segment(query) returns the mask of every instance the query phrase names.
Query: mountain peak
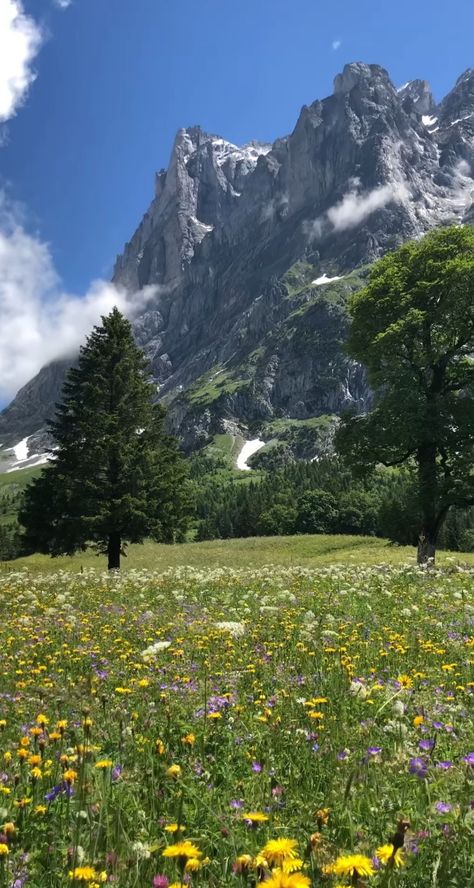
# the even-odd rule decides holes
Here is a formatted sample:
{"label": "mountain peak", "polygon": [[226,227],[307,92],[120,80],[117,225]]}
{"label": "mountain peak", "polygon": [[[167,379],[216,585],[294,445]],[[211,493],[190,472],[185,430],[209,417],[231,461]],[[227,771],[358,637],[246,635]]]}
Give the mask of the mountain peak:
{"label": "mountain peak", "polygon": [[378,65],[368,64],[361,62],[353,62],[345,65],[343,71],[334,78],[334,94],[350,92],[355,86],[367,84],[372,85],[377,81],[382,81],[385,86],[392,86],[388,73],[384,68]]}
{"label": "mountain peak", "polygon": [[422,115],[429,115],[435,109],[436,104],[432,94],[430,85],[427,80],[415,79],[406,84],[398,90],[399,97],[404,101],[408,98],[412,101],[416,111]]}
{"label": "mountain peak", "polygon": [[472,117],[472,113],[474,109],[474,69],[469,68],[458,78],[453,89],[449,92],[440,104],[440,117],[444,124],[450,124]]}

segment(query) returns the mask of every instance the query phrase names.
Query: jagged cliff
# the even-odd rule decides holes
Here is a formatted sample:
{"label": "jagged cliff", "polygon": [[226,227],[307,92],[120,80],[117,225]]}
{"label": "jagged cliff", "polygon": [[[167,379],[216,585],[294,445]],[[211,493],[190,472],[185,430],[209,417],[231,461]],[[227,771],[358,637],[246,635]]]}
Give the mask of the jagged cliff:
{"label": "jagged cliff", "polygon": [[[466,71],[438,106],[426,81],[416,80],[397,90],[382,67],[354,62],[335,78],[334,94],[302,109],[293,133],[268,145],[253,143],[240,148],[195,127],[178,132],[167,171],[157,173],[154,199],[133,237],[115,263],[113,281],[133,291],[153,284],[156,296],[145,312],[133,321],[137,340],[147,353],[159,397],[169,405],[170,424],[188,447],[197,446],[210,435],[232,425],[257,427],[278,417],[303,419],[339,411],[353,402],[362,409],[370,397],[362,370],[347,360],[342,349],[347,329],[346,297],[362,284],[366,265],[407,239],[417,237],[435,225],[473,220],[474,158],[474,70]],[[43,369],[17,396],[0,418],[0,440],[10,444],[37,430],[52,411],[64,366]]]}

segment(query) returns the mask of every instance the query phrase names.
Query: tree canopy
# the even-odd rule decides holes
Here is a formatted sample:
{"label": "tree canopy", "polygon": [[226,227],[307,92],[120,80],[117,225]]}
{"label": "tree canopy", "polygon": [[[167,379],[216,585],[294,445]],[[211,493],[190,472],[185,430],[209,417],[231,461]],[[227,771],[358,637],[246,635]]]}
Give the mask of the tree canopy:
{"label": "tree canopy", "polygon": [[352,319],[348,350],[353,358],[365,365],[373,394],[373,409],[362,415],[345,416],[336,437],[336,447],[357,468],[371,468],[379,462],[387,466],[407,464],[416,475],[416,487],[420,516],[418,556],[420,563],[434,557],[439,530],[451,506],[464,506],[474,504],[474,228],[456,226],[434,231],[421,240],[409,243],[380,260],[372,269],[367,286],[353,297],[350,308]]}
{"label": "tree canopy", "polygon": [[108,555],[108,568],[118,568],[127,542],[141,542],[147,537],[167,543],[183,537],[186,528],[189,498],[185,464],[180,455],[175,441],[164,429],[165,412],[161,406],[152,402],[155,390],[147,375],[147,364],[144,354],[135,346],[130,323],[115,309],[94,330],[81,350],[77,366],[69,371],[55,420],[49,426],[55,443],[52,458],[40,476],[27,487],[19,519],[24,528],[24,543],[27,550],[45,552],[52,555],[69,554],[90,546]]}

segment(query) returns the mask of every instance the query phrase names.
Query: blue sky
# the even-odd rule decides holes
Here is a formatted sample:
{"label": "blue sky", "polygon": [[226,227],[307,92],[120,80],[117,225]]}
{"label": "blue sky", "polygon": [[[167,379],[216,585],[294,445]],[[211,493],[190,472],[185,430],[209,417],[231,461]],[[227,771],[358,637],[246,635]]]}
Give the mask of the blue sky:
{"label": "blue sky", "polygon": [[9,124],[9,143],[0,150],[0,176],[9,181],[10,193],[27,206],[31,224],[51,246],[56,266],[68,289],[82,291],[93,277],[109,275],[115,256],[132,233],[152,196],[154,170],[166,165],[175,131],[181,126],[197,123],[239,144],[252,138],[271,140],[292,130],[301,105],[332,92],[332,79],[346,61],[359,60],[383,64],[397,84],[419,76],[429,79],[438,98],[452,86],[457,76],[474,62],[472,47],[474,4],[471,0],[455,0],[447,7],[438,0],[398,0],[393,4],[374,0],[239,0],[233,3],[225,0],[74,0],[68,8],[60,11],[51,0],[25,0],[25,9],[50,32],[34,63],[37,75],[24,106]]}
{"label": "blue sky", "polygon": [[439,0],[331,0],[44,0],[0,0],[0,406],[43,365],[58,356],[73,354],[94,323],[115,304],[127,309],[108,282],[115,258],[134,231],[153,195],[154,172],[167,164],[176,129],[196,124],[241,145],[252,139],[270,141],[293,130],[301,106],[331,93],[334,76],[350,61],[377,62],[388,69],[396,86],[416,77],[429,79],[438,100],[453,86],[458,75],[473,64],[474,0],[453,0],[448,6]]}

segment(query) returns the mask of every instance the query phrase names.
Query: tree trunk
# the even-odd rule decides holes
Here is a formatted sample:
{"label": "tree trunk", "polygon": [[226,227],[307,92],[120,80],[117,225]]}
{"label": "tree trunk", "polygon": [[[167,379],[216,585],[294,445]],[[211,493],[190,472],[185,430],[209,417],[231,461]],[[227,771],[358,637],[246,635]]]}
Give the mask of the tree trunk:
{"label": "tree trunk", "polygon": [[121,541],[121,537],[119,532],[115,531],[109,535],[108,546],[108,570],[120,570]]}
{"label": "tree trunk", "polygon": [[438,485],[436,455],[436,446],[429,443],[419,447],[417,454],[419,493],[422,516],[422,527],[420,531],[418,542],[417,559],[418,564],[422,565],[430,562],[435,563],[436,545],[439,527],[438,512]]}
{"label": "tree trunk", "polygon": [[430,562],[434,564],[436,552],[436,538],[430,530],[431,529],[423,529],[419,535],[417,553],[417,563],[420,565],[424,565]]}

